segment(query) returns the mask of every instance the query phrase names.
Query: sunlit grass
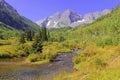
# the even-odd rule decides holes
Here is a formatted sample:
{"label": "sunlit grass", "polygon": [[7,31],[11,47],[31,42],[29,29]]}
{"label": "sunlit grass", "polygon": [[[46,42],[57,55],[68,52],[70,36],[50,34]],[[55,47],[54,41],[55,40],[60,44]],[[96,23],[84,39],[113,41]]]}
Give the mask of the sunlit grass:
{"label": "sunlit grass", "polygon": [[[40,62],[40,63],[45,61],[46,62],[46,61],[48,62],[48,61],[50,61],[55,58],[58,53],[68,53],[68,52],[71,52],[71,49],[64,46],[63,46],[63,44],[55,42],[55,43],[48,43],[48,44],[44,44],[42,53],[36,53],[36,54],[32,54],[28,56],[28,59],[27,60],[28,62]],[[40,62],[40,61],[42,61]]]}
{"label": "sunlit grass", "polygon": [[[75,62],[75,67],[74,65],[75,70],[71,73],[67,73],[56,75],[54,78],[54,80],[89,80],[119,80],[120,78],[120,69],[119,71],[120,63],[120,44],[118,45],[107,45],[103,47],[102,46],[98,46],[94,43],[90,42],[90,43],[83,44],[85,43],[73,43],[67,44],[63,42],[63,43],[54,42],[50,43],[48,42],[43,44],[43,49],[42,53],[35,53],[29,54],[29,55],[26,60],[29,64],[41,64],[49,62],[53,59],[54,59],[57,54],[60,53],[66,53],[71,52],[71,49],[74,48],[80,48],[84,49],[83,51],[78,53],[78,56],[75,56],[73,59],[74,64]],[[14,40],[4,41],[4,40],[0,42],[6,43],[8,42],[11,44],[5,44],[0,46],[0,57],[4,58],[8,58],[16,56],[18,57],[22,57],[22,55],[26,55],[25,51],[32,45],[33,41],[26,42],[25,44],[19,44],[16,40],[18,39],[12,39]]]}
{"label": "sunlit grass", "polygon": [[73,59],[73,60],[75,64],[75,71],[72,72],[74,73],[68,74],[64,74],[64,79],[63,76],[59,77],[58,75],[57,79],[60,80],[65,80],[65,78],[71,80],[119,80],[120,78],[120,68],[119,70],[120,64],[120,45],[114,46],[105,46],[104,48],[102,47],[98,47],[94,45],[91,45],[91,48],[90,45],[87,47],[86,47],[84,51],[77,54],[79,55],[77,57],[76,55]]}

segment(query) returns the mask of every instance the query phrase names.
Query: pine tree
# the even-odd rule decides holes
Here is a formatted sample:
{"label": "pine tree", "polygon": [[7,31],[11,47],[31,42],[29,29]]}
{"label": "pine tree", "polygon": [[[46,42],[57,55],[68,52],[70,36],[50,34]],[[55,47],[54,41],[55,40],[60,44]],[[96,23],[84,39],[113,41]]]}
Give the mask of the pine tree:
{"label": "pine tree", "polygon": [[47,35],[48,41],[50,41],[50,34],[48,30]]}
{"label": "pine tree", "polygon": [[25,34],[23,32],[20,37],[19,42],[23,44],[25,43]]}
{"label": "pine tree", "polygon": [[39,53],[40,52],[41,54],[42,50],[42,46],[43,48],[42,41],[42,37],[40,29],[38,33],[38,34],[35,35],[35,41],[32,46],[34,53]]}
{"label": "pine tree", "polygon": [[42,39],[43,43],[44,41],[48,41],[47,32],[47,31],[46,27],[43,27],[42,30]]}
{"label": "pine tree", "polygon": [[50,36],[48,32],[47,34],[47,30],[44,26],[43,28],[39,29],[38,33],[35,35],[35,40],[32,46],[34,53],[41,53],[42,51],[42,47],[43,47],[42,43],[45,41],[48,41],[48,34]]}
{"label": "pine tree", "polygon": [[31,30],[27,30],[26,33],[26,37],[28,41],[32,41],[32,39],[33,35]]}

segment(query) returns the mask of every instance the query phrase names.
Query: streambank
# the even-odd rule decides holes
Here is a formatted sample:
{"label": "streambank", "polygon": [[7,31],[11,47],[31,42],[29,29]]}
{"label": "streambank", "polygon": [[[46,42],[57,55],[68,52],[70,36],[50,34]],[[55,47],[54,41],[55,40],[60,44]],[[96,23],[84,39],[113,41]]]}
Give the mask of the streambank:
{"label": "streambank", "polygon": [[16,65],[19,63],[15,62],[14,63],[14,64],[10,62],[7,62],[5,65],[3,62],[6,62],[4,61],[3,60],[2,64],[0,62],[0,80],[40,80],[38,79],[43,80],[46,78],[49,78],[49,80],[53,78],[51,77],[55,77],[53,76],[61,72],[72,72],[74,67],[74,63],[72,61],[73,56],[76,56],[79,51],[82,51],[82,49],[73,49],[71,52],[67,53],[59,53],[55,58],[54,60],[53,58],[53,62],[42,64],[32,65],[26,64]]}

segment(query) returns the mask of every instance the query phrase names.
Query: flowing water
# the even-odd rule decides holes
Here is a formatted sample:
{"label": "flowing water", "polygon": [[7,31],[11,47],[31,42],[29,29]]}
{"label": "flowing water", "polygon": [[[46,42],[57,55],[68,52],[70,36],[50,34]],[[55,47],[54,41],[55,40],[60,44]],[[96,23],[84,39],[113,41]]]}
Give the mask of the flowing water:
{"label": "flowing water", "polygon": [[58,54],[56,58],[53,61],[55,62],[38,65],[38,64],[33,65],[25,63],[25,58],[15,59],[0,59],[0,80],[52,80],[52,78],[56,75],[61,72],[72,72],[73,70],[74,65],[72,61],[72,57],[76,55],[77,55],[78,50],[72,50],[72,52],[68,53],[62,53]]}

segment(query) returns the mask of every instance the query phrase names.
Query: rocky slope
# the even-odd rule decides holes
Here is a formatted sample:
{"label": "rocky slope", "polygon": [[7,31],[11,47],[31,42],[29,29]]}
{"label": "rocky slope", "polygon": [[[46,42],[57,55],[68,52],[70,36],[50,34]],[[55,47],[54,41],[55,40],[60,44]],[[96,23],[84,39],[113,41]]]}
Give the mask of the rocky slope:
{"label": "rocky slope", "polygon": [[64,12],[62,13],[57,12],[59,13],[56,13],[53,15],[41,20],[36,22],[39,26],[43,27],[52,28],[59,28],[71,26],[71,27],[75,27],[80,26],[91,23],[100,17],[105,15],[111,12],[110,10],[104,10],[100,12],[96,12],[87,14],[83,16],[79,14],[72,10],[69,9]]}
{"label": "rocky slope", "polygon": [[[26,18],[22,16],[20,16],[16,10],[4,0],[0,0],[0,22],[4,23],[5,24],[9,26],[7,27],[11,27],[19,30],[24,30],[29,28],[30,29],[35,29],[39,28],[39,26]],[[1,25],[0,27],[1,29]]]}

